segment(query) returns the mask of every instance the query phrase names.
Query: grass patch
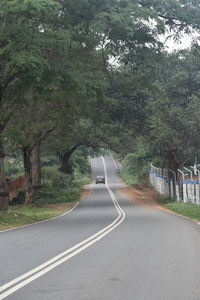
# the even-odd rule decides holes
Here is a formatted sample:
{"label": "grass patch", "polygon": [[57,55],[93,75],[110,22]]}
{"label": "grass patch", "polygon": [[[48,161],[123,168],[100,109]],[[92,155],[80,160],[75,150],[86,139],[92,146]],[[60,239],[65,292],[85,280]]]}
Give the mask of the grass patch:
{"label": "grass patch", "polygon": [[55,208],[28,206],[24,206],[22,207],[9,207],[8,211],[6,212],[0,212],[0,228],[1,230],[15,227],[27,224],[30,224],[39,221],[51,218],[59,215],[63,213],[68,210],[70,209],[68,208]]}
{"label": "grass patch", "polygon": [[179,214],[184,216],[189,217],[198,221],[200,221],[200,205],[194,204],[190,202],[186,203],[182,202],[178,202],[174,200],[163,197],[161,197],[160,202],[161,200],[161,205],[166,208]]}
{"label": "grass patch", "polygon": [[82,190],[79,186],[71,186],[73,187],[55,189],[50,186],[46,186],[44,187],[39,189],[36,193],[36,199],[35,203],[36,205],[45,204],[54,204],[59,203],[74,202],[79,200]]}
{"label": "grass patch", "polygon": [[[36,191],[36,200],[33,206],[21,206],[23,205],[15,206],[9,206],[8,212],[0,212],[0,230],[2,230],[24,225],[51,218],[60,215],[65,212],[69,210],[73,205],[73,203],[78,201],[82,192],[82,188],[76,185],[69,187],[61,187],[57,188],[50,186],[52,185],[47,185],[42,187]],[[53,207],[47,207],[49,206],[53,205]]]}

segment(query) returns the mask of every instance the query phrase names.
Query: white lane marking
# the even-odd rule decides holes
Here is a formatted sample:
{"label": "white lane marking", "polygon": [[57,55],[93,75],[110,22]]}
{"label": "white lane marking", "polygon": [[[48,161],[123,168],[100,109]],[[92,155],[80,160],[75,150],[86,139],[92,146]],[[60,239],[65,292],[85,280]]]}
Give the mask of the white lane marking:
{"label": "white lane marking", "polygon": [[[0,299],[3,299],[12,294],[21,288],[50,271],[68,260],[74,256],[81,252],[101,239],[121,224],[125,218],[125,214],[119,205],[112,191],[107,183],[107,172],[105,162],[102,156],[104,168],[106,181],[105,185],[108,191],[116,209],[118,212],[118,216],[112,223],[85,240],[77,244],[71,248],[65,251],[30,271],[11,281],[7,283],[0,287],[0,292],[9,289],[0,295]],[[12,286],[13,288],[7,289]]]}
{"label": "white lane marking", "polygon": [[108,180],[107,171],[105,161],[102,155],[103,165],[104,165],[105,179],[105,185],[110,195],[117,210],[120,215],[121,213],[124,217],[125,219],[125,213],[121,208],[114,195],[112,191],[107,182]]}
{"label": "white lane marking", "polygon": [[44,220],[36,222],[29,224],[16,227],[8,229],[2,230],[1,229],[0,233],[3,233],[9,231],[23,228],[28,227],[42,223],[48,222],[64,216],[66,215],[76,208],[76,207],[80,202],[80,200],[77,204],[76,202],[76,205],[68,211],[58,216]]}

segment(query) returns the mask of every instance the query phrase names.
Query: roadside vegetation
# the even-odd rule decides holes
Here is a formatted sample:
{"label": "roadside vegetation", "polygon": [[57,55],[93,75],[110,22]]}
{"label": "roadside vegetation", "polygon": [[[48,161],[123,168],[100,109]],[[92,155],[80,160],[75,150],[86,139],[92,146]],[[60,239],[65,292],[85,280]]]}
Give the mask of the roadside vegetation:
{"label": "roadside vegetation", "polygon": [[59,215],[67,211],[70,208],[64,207],[52,207],[30,206],[22,206],[14,207],[10,206],[7,211],[8,212],[0,212],[0,230],[3,230],[28,224],[51,218]]}
{"label": "roadside vegetation", "polygon": [[148,180],[147,176],[149,167],[148,163],[149,157],[148,150],[144,145],[142,140],[138,139],[135,146],[135,150],[133,153],[129,153],[123,158],[122,156],[120,159],[122,166],[120,170],[120,175],[126,184],[148,184]]}
{"label": "roadside vegetation", "polygon": [[190,202],[186,203],[180,202],[174,201],[176,200],[166,198],[164,197],[160,197],[160,202],[163,207],[168,209],[176,213],[193,219],[197,221],[200,221],[200,205],[194,204]]}
{"label": "roadside vegetation", "polygon": [[[41,169],[42,171],[42,178],[41,185],[35,190],[34,201],[31,205],[24,206],[26,189],[18,189],[17,194],[9,203],[8,210],[0,213],[0,230],[28,224],[47,219],[57,216],[71,209],[80,199],[83,190],[82,186],[91,182],[91,174],[89,162],[87,156],[83,156],[86,154],[85,149],[76,150],[71,158],[71,166],[72,170],[71,174],[65,174],[59,170],[58,162],[55,156],[48,156],[44,157],[44,164]],[[11,165],[8,165],[7,172],[11,177],[17,173],[20,175],[21,166],[17,161],[16,165],[14,159]]]}
{"label": "roadside vegetation", "polygon": [[[122,167],[119,173],[122,178],[127,185],[131,185],[137,189],[139,188],[140,193],[142,193],[144,189],[146,193],[147,189],[153,190],[149,183],[149,177],[148,173],[149,169],[149,163],[150,159],[154,159],[154,163],[164,167],[166,163],[166,160],[162,159],[162,157],[157,156],[153,156],[147,147],[147,145],[142,144],[141,139],[136,144],[134,153],[130,153],[126,155],[124,159],[121,159]],[[190,202],[186,203],[181,201],[177,202],[176,200],[161,196],[156,190],[155,192],[155,200],[159,205],[176,213],[193,219],[199,221],[200,221],[200,205],[194,204]],[[142,195],[145,197],[147,195]],[[151,202],[149,200],[148,204]]]}
{"label": "roadside vegetation", "polygon": [[135,177],[135,172],[133,175],[127,171],[123,171],[123,168],[120,173],[124,182],[130,186],[126,188],[128,192],[128,198],[135,203],[139,205],[158,205],[169,210],[178,214],[192,219],[200,222],[200,205],[194,204],[190,202],[185,203],[182,201],[177,202],[176,200],[165,197],[160,194],[150,186],[146,171],[145,173],[141,173],[141,177]]}

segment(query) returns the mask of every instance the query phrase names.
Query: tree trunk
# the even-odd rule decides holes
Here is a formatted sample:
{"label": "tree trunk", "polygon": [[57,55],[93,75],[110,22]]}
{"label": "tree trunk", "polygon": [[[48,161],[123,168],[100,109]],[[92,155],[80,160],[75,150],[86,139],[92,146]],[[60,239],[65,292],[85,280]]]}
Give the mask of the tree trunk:
{"label": "tree trunk", "polygon": [[72,169],[69,163],[69,162],[71,155],[72,154],[68,154],[68,152],[62,155],[59,155],[60,165],[59,170],[64,173],[66,174],[70,174],[72,173]]}
{"label": "tree trunk", "polygon": [[4,155],[5,157],[3,146],[3,142],[1,136],[0,139],[0,211],[6,211],[8,208],[9,199],[8,186],[5,179],[4,166]]}
{"label": "tree trunk", "polygon": [[34,188],[40,187],[41,185],[41,158],[40,147],[40,143],[39,143],[33,148],[32,153],[32,184]]}
{"label": "tree trunk", "polygon": [[[0,128],[0,211],[6,211],[8,208],[9,200],[9,196],[8,187],[7,183],[5,179],[4,162],[5,152],[4,154],[3,140],[1,135],[5,127],[7,118],[6,117],[6,121],[4,118],[3,122],[1,119]],[[0,109],[2,108],[3,100],[3,88],[1,82],[0,84]],[[1,72],[1,64],[0,66],[0,74]]]}
{"label": "tree trunk", "polygon": [[169,168],[175,172],[176,176],[177,179],[178,177],[179,162],[176,157],[176,152],[174,151],[170,151],[169,154]]}
{"label": "tree trunk", "polygon": [[64,173],[66,174],[70,174],[72,173],[72,169],[69,163],[70,159],[70,158],[73,153],[80,145],[81,144],[79,144],[74,146],[69,150],[67,151],[63,154],[59,154],[60,163],[60,167],[59,170]]}
{"label": "tree trunk", "polygon": [[27,180],[27,184],[25,196],[25,205],[28,205],[32,203],[34,199],[34,191],[32,181],[32,169],[31,154],[31,150],[27,147],[23,147],[22,150],[23,153],[24,169]]}

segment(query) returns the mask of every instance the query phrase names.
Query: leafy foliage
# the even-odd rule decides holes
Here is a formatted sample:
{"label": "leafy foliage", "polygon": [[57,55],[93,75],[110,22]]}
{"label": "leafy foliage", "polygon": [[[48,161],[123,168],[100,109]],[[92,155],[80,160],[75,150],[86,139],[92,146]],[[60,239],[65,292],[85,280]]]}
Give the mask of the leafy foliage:
{"label": "leafy foliage", "polygon": [[199,77],[198,79],[200,65],[199,52],[193,51],[181,51],[181,52],[169,55],[167,57],[163,62],[163,66],[161,66],[161,70],[159,82],[156,83],[158,90],[157,97],[150,102],[149,103],[149,140],[150,144],[159,149],[161,154],[166,158],[173,154],[174,158],[174,161],[169,161],[169,165],[172,169],[177,168],[189,160],[198,152],[200,143],[199,136],[199,98],[200,94],[199,83]]}
{"label": "leafy foliage", "polygon": [[132,153],[128,153],[122,161],[123,166],[120,172],[120,173],[127,184],[138,184],[142,182],[140,181],[144,181],[144,178],[148,170],[148,163],[151,158],[152,158],[152,154],[145,143],[144,139],[140,137],[135,140],[135,145]]}
{"label": "leafy foliage", "polygon": [[16,158],[18,159],[6,159],[5,162],[5,172],[6,176],[18,177],[19,176],[22,174],[23,174],[23,166],[22,162],[20,158]]}
{"label": "leafy foliage", "polygon": [[43,185],[52,186],[53,188],[66,187],[70,185],[71,181],[71,180],[70,176],[63,173],[59,171],[57,166],[48,166],[42,168],[42,175],[43,182],[42,180]]}

